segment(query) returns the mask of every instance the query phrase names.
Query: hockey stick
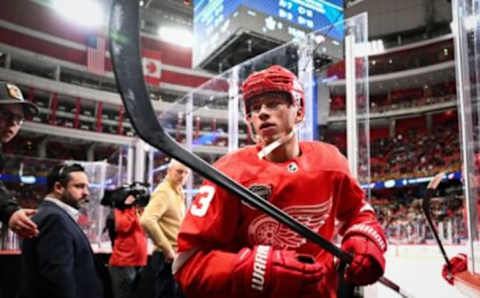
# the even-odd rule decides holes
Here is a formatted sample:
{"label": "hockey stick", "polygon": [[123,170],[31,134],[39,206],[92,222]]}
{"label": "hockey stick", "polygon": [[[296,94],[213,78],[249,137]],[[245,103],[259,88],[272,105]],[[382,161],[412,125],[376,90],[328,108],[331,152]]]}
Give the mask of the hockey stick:
{"label": "hockey stick", "polygon": [[[169,136],[158,121],[149,98],[142,71],[140,49],[139,20],[139,3],[135,0],[113,0],[110,19],[109,34],[110,52],[117,85],[127,112],[134,128],[137,133],[145,142],[162,151],[167,155],[178,160],[196,172],[232,193],[246,203],[267,214],[273,218],[340,259],[348,263],[352,263],[353,255],[342,250],[329,241],[314,232],[304,225],[300,223],[283,211],[252,192],[242,185],[234,181],[192,153],[186,150]],[[401,291],[399,286],[382,276],[381,282],[399,293],[404,297],[409,297]]]}
{"label": "hockey stick", "polygon": [[448,269],[450,272],[451,264],[445,250],[443,245],[439,237],[436,229],[434,225],[431,217],[430,206],[430,201],[435,191],[443,178],[444,174],[443,172],[440,172],[432,179],[428,185],[423,199],[422,206],[423,212],[426,218],[431,231],[434,236],[444,258]]}

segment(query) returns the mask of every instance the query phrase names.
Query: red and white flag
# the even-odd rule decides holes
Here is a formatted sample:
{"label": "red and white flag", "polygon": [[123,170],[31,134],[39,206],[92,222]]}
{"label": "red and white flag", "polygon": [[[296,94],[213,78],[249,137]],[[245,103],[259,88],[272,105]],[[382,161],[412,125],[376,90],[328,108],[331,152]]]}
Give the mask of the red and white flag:
{"label": "red and white flag", "polygon": [[146,80],[149,85],[159,86],[161,79],[162,64],[161,61],[161,53],[158,51],[147,49],[142,49],[142,55],[143,73]]}
{"label": "red and white flag", "polygon": [[92,35],[87,36],[87,70],[90,72],[101,75],[105,74],[105,63],[106,45],[105,38]]}

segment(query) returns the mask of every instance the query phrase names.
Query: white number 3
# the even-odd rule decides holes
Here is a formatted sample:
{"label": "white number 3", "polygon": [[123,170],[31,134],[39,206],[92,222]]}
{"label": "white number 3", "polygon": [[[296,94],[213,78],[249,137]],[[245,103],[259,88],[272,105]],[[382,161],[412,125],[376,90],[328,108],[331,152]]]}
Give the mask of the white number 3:
{"label": "white number 3", "polygon": [[198,217],[203,217],[206,213],[214,196],[215,190],[212,186],[207,185],[203,185],[205,186],[200,187],[199,192],[190,209],[191,214]]}

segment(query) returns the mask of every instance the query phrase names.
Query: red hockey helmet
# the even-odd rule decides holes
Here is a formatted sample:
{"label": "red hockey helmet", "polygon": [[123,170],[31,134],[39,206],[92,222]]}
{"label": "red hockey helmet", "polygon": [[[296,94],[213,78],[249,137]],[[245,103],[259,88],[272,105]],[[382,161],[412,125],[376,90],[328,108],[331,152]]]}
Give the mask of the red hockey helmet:
{"label": "red hockey helmet", "polygon": [[254,97],[265,93],[274,92],[283,92],[289,94],[293,104],[298,105],[303,111],[305,108],[305,97],[303,88],[297,77],[290,71],[278,65],[274,65],[261,71],[252,73],[244,82],[242,86],[243,94],[243,99],[245,106],[247,117],[248,115],[248,101]]}

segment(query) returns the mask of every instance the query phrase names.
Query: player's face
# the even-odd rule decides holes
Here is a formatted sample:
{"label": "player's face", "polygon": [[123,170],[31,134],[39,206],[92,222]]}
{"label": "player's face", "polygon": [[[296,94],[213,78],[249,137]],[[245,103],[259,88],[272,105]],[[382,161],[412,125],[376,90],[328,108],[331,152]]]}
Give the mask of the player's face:
{"label": "player's face", "polygon": [[249,103],[249,114],[248,121],[252,124],[255,131],[262,139],[267,144],[268,144],[289,133],[294,128],[295,124],[302,120],[303,113],[296,106],[291,104],[287,94],[271,93],[266,93],[251,99]]}
{"label": "player's face", "polygon": [[59,186],[61,187],[60,191],[62,192],[61,199],[63,202],[77,209],[79,209],[86,201],[89,195],[88,184],[88,179],[87,175],[83,172],[70,172],[70,178],[71,178],[65,187]]}
{"label": "player's face", "polygon": [[10,104],[6,105],[0,105],[0,141],[3,143],[7,143],[13,139],[17,134],[23,122],[24,117],[24,113],[21,105],[17,104]]}

